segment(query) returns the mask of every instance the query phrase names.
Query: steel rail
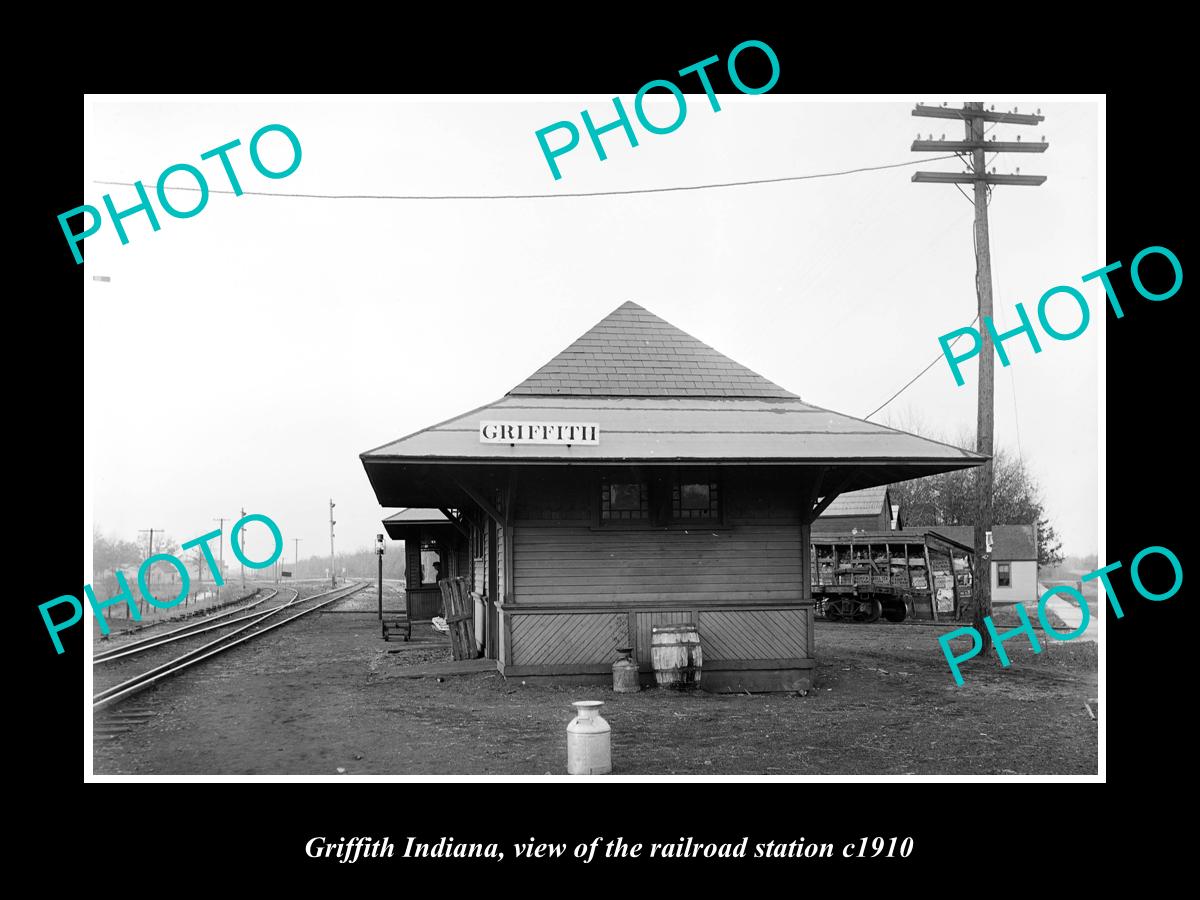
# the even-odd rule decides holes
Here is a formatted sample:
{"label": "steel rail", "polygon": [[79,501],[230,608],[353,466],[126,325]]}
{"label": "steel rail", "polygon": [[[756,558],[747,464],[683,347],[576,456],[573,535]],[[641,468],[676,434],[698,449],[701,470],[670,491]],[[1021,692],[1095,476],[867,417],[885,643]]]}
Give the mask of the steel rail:
{"label": "steel rail", "polygon": [[224,641],[233,636],[254,627],[262,621],[273,616],[279,610],[255,615],[253,622],[191,650],[150,670],[97,693],[93,697],[93,701],[105,699],[107,695],[118,691],[128,685],[133,684],[148,675],[154,674],[172,665],[197,654]]}
{"label": "steel rail", "polygon": [[[295,619],[349,596],[367,587],[365,583],[351,588],[333,589],[308,597],[296,600],[271,612],[258,617],[257,621],[245,626],[126,681],[98,693],[93,696],[93,710],[120,698],[141,690],[164,678],[176,673],[201,661],[268,632]],[[283,609],[339,591],[344,592],[310,608],[210,651],[199,655],[209,648],[226,641],[231,637],[256,626],[262,621]]]}

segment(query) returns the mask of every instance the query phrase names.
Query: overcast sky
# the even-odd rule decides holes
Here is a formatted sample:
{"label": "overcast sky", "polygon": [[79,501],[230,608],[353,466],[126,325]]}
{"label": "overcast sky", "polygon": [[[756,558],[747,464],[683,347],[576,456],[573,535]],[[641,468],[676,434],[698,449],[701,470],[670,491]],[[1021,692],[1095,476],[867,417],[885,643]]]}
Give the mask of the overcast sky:
{"label": "overcast sky", "polygon": [[[122,247],[110,220],[86,244],[86,449],[93,518],[101,530],[129,539],[152,525],[186,542],[242,509],[271,516],[282,529],[290,562],[297,537],[301,556],[328,552],[328,499],[335,498],[339,550],[370,544],[382,516],[357,454],[496,399],[623,302],[630,299],[814,404],[859,417],[867,415],[939,353],[937,336],[970,322],[976,310],[970,205],[953,185],[912,184],[910,167],[816,180],[677,193],[543,200],[338,200],[212,195],[205,210],[190,219],[161,218],[157,233],[140,214],[125,220],[131,243]],[[601,163],[587,141],[559,160],[563,179],[553,180],[533,133],[587,107],[598,124],[610,120],[610,97],[495,100],[399,98],[181,101],[91,98],[86,104],[85,202],[101,208],[107,191],[119,210],[136,204],[134,188],[99,186],[92,179],[154,183],[162,169],[182,161],[201,168],[213,188],[229,188],[217,159],[201,162],[200,153],[240,138],[230,158],[247,191],[356,194],[488,194],[611,191],[811,174],[908,161],[916,132],[960,138],[961,124],[911,116],[913,101],[961,103],[958,97],[897,98],[895,102],[825,102],[770,95],[720,96],[721,112],[691,95],[684,124],[668,136],[639,131],[636,149],[617,130],[603,136],[609,159]],[[1024,339],[1009,343],[1012,366],[996,369],[996,446],[1019,449],[1044,487],[1047,507],[1070,554],[1097,550],[1097,351],[1104,289],[1079,277],[1100,267],[1096,105],[988,96],[988,104],[1046,114],[1042,127],[997,126],[988,137],[1050,141],[1048,153],[1002,156],[997,171],[1048,174],[1042,187],[998,187],[990,207],[996,317],[1000,328],[1014,327],[1018,300],[1036,317],[1037,298],[1051,285],[1075,285],[1090,299],[1093,323],[1082,337],[1064,344],[1047,339],[1036,356]],[[975,365],[965,364],[962,388],[941,361],[887,409],[952,435],[975,422]],[[289,126],[302,142],[303,160],[292,176],[271,181],[254,170],[246,150],[252,133],[271,122]],[[276,133],[261,144],[266,164],[281,169],[290,159],[286,141]],[[1069,332],[1079,315],[1065,302],[1050,321]],[[674,100],[647,103],[653,121],[670,122]],[[270,548],[260,525],[248,553],[261,558]],[[172,190],[167,198],[188,209],[197,195]],[[961,172],[955,160],[926,165],[926,169]]]}

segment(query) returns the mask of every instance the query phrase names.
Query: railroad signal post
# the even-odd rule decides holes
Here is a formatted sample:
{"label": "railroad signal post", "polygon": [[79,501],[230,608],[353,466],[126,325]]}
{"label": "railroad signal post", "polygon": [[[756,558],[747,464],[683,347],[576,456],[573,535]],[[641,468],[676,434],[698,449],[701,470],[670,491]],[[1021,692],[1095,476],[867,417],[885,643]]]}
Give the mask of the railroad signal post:
{"label": "railroad signal post", "polygon": [[[241,565],[241,584],[244,592],[245,586],[245,565],[243,561]],[[241,518],[245,520],[246,514],[244,507],[241,510]],[[244,545],[244,536],[243,538],[243,548],[242,553],[245,554]],[[236,529],[236,523],[235,525],[235,531]],[[243,533],[244,535],[244,528]]]}
{"label": "railroad signal post", "polygon": [[383,556],[385,551],[384,534],[377,534],[376,541],[376,553],[378,557],[378,617],[380,622],[382,622],[383,603]]}
{"label": "railroad signal post", "polygon": [[330,567],[331,587],[336,587],[336,575],[334,545],[334,527],[336,523],[333,517],[333,511],[336,505],[331,498],[329,502],[330,516],[330,540],[331,562]]}
{"label": "railroad signal post", "polygon": [[984,618],[991,615],[991,554],[987,542],[993,527],[993,463],[994,369],[992,330],[992,278],[987,210],[993,185],[1039,186],[1047,179],[1044,175],[1001,175],[987,172],[986,152],[1043,153],[1049,145],[1043,140],[1039,142],[984,142],[985,122],[1035,126],[1045,120],[1039,109],[1035,115],[1007,112],[985,111],[982,102],[968,102],[961,108],[918,106],[911,112],[914,116],[963,120],[965,131],[964,141],[928,140],[914,140],[911,150],[921,152],[957,152],[967,168],[963,173],[917,172],[911,177],[913,182],[930,183],[971,184],[974,189],[973,201],[975,210],[974,231],[977,303],[981,337],[979,361],[976,451],[989,457],[976,475],[976,496],[974,598],[973,624],[982,636],[982,652],[990,651],[991,635],[983,626]]}

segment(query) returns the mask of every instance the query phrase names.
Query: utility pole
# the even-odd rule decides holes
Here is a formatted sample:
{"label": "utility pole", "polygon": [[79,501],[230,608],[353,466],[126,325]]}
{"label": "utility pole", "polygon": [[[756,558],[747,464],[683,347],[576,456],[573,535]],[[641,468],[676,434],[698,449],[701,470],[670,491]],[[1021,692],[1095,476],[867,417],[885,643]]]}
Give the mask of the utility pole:
{"label": "utility pole", "polygon": [[147,529],[139,530],[138,534],[148,533],[148,543],[147,560],[153,555],[153,536],[156,530],[161,534],[164,530],[151,528]]}
{"label": "utility pole", "polygon": [[[223,528],[226,517],[214,517],[213,520],[219,522],[220,529],[219,548],[219,558],[220,580],[224,579],[223,554]],[[217,602],[220,603],[221,592],[221,588],[218,584],[217,589]]]}
{"label": "utility pole", "polygon": [[[241,564],[241,581],[243,592],[244,594],[245,586],[245,565],[243,561]],[[245,539],[244,537],[245,531],[244,526],[242,531],[243,535],[243,549],[242,554],[244,557]],[[241,519],[245,519],[246,514],[243,506],[241,512]]]}
{"label": "utility pole", "polygon": [[991,635],[984,625],[984,618],[991,615],[991,555],[989,541],[993,527],[993,461],[994,371],[992,325],[992,286],[990,244],[987,210],[993,185],[1039,186],[1046,180],[1046,176],[1012,175],[988,174],[985,156],[987,152],[1044,153],[1048,146],[1044,139],[1039,142],[1009,142],[985,141],[985,122],[1035,126],[1045,120],[1038,109],[1036,114],[1019,114],[1015,108],[1010,112],[985,111],[982,102],[966,102],[962,108],[916,106],[913,116],[959,119],[964,123],[965,139],[961,141],[932,140],[922,141],[919,134],[911,149],[920,152],[956,152],[970,167],[965,173],[917,172],[912,177],[913,182],[973,184],[977,303],[981,338],[977,403],[977,428],[976,451],[989,457],[976,471],[975,562],[972,591],[974,628],[982,635],[982,653],[991,650]]}
{"label": "utility pole", "polygon": [[329,502],[330,514],[330,537],[331,559],[330,571],[331,577],[331,587],[336,587],[336,576],[334,546],[334,526],[336,523],[333,517],[333,511],[335,504],[331,498]]}
{"label": "utility pole", "polygon": [[139,530],[138,534],[148,533],[148,545],[147,558],[153,555],[153,536],[156,530],[157,531],[162,534],[163,529],[157,529],[152,528],[146,529]]}
{"label": "utility pole", "polygon": [[297,570],[297,577],[299,577],[298,572],[298,544],[302,539],[298,538],[294,538],[294,566]]}

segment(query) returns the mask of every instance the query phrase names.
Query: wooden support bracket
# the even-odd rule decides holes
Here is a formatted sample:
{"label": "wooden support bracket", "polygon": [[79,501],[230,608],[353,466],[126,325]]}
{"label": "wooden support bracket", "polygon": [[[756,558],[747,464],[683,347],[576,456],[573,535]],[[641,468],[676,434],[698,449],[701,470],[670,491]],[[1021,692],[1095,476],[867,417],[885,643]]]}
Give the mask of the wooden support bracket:
{"label": "wooden support bracket", "polygon": [[449,508],[443,507],[439,507],[439,511],[452,523],[461,534],[469,540],[471,533],[460,517],[456,516]]}
{"label": "wooden support bracket", "polygon": [[[842,492],[855,473],[851,470],[846,472],[839,478],[835,479],[831,485],[826,489],[820,501],[813,506],[807,516],[807,520],[810,524],[818,518],[821,514]],[[824,479],[824,473],[822,473],[822,482]],[[819,483],[816,489],[820,489]]]}
{"label": "wooden support bracket", "polygon": [[451,480],[493,520],[500,526],[504,526],[504,516],[486,498],[480,491],[458,478],[452,475]]}

